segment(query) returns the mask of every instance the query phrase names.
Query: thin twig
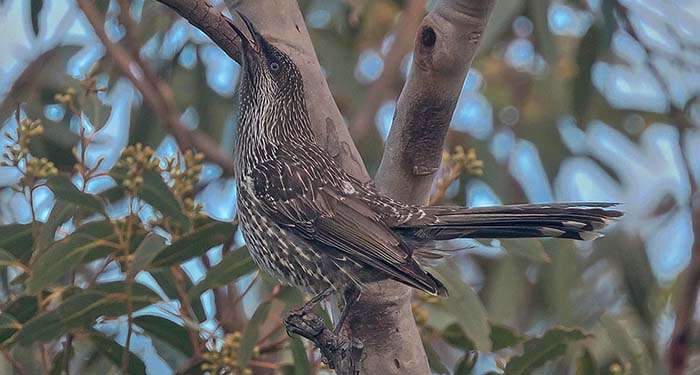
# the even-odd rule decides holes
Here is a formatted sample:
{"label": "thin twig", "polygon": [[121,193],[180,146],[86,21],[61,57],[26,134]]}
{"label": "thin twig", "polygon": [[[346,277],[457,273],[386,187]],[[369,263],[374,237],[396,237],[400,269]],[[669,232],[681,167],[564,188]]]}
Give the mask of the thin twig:
{"label": "thin twig", "polygon": [[111,41],[107,35],[104,26],[104,20],[92,2],[88,0],[77,0],[79,6],[92,26],[96,34],[114,61],[120,69],[140,92],[161,120],[167,131],[174,136],[181,150],[194,148],[203,153],[207,160],[221,167],[225,175],[234,175],[233,161],[230,156],[220,151],[217,143],[210,137],[198,131],[189,130],[180,120],[174,101],[174,95],[170,87],[156,77],[150,69],[135,56],[131,56],[122,46]]}

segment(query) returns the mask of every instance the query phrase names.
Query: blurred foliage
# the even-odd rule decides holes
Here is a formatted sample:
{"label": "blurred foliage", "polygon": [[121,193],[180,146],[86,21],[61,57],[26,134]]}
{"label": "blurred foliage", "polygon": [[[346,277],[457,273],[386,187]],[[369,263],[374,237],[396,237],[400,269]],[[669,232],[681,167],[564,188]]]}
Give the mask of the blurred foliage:
{"label": "blurred foliage", "polygon": [[[3,158],[0,173],[0,319],[0,373],[32,374],[159,373],[307,374],[328,372],[307,343],[283,333],[280,316],[303,301],[299,292],[258,274],[236,227],[235,192],[227,178],[195,152],[178,150],[154,113],[128,85],[109,55],[71,28],[76,8],[50,18],[59,2],[0,0],[0,9],[25,21],[0,17],[0,24],[18,23],[41,48],[0,47],[7,58],[26,54],[9,84],[0,80]],[[652,208],[639,214],[627,198],[635,194],[603,196],[626,200],[635,221],[592,245],[556,240],[505,240],[488,243],[456,242],[453,247],[466,249],[435,272],[449,286],[451,298],[442,299],[416,294],[413,306],[431,368],[437,374],[514,374],[639,375],[663,373],[677,292],[683,280],[680,270],[659,274],[659,258],[651,258],[645,228],[662,227],[689,204],[673,191],[668,200],[637,197]],[[599,119],[633,146],[661,121],[691,133],[698,100],[676,109],[653,110],[616,106],[594,78],[598,63],[624,63],[613,47],[620,33],[614,1],[531,1],[499,0],[454,117],[442,166],[434,184],[433,203],[464,204],[537,201],[548,194],[548,199],[590,199],[590,195],[566,196],[565,184],[550,185],[573,154],[611,178],[612,186],[596,180],[583,188],[592,190],[621,185],[633,193],[652,182],[625,179],[624,171],[594,151],[576,152],[571,140],[598,145],[590,131],[564,137],[562,119],[581,125]],[[140,53],[161,80],[171,86],[184,123],[213,137],[228,154],[232,152],[237,102],[234,91],[239,69],[203,36],[164,7],[152,0],[96,1],[111,39],[127,45],[118,5],[128,4],[139,28],[133,33]],[[343,114],[350,116],[360,110],[372,82],[360,68],[365,60],[374,73],[402,67],[374,67],[391,47],[390,38],[406,0],[301,0],[300,4],[332,91]],[[382,154],[382,130],[394,114],[390,110],[364,138],[355,140],[370,171],[376,169]],[[590,22],[579,32],[554,32],[557,6],[563,5]],[[667,159],[664,153],[649,146],[631,170],[651,169],[649,176],[665,173],[654,161]],[[396,99],[404,82],[392,82],[385,97]],[[688,374],[700,374],[700,357],[694,354]],[[498,138],[512,143],[505,154],[499,151]],[[73,35],[58,43],[50,33]],[[525,170],[516,155],[528,156]],[[671,149],[680,148],[678,130]],[[46,30],[49,17],[57,30]],[[689,344],[697,352],[697,336]]]}

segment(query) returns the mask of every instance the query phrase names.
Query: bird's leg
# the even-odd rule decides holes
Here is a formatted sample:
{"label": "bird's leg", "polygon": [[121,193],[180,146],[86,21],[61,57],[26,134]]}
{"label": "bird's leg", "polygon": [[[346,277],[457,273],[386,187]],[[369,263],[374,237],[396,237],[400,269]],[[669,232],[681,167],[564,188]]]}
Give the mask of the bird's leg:
{"label": "bird's leg", "polygon": [[359,299],[361,295],[361,289],[351,286],[344,291],[343,295],[344,301],[344,305],[339,319],[334,329],[334,334],[338,335],[342,329],[349,312],[351,308]]}

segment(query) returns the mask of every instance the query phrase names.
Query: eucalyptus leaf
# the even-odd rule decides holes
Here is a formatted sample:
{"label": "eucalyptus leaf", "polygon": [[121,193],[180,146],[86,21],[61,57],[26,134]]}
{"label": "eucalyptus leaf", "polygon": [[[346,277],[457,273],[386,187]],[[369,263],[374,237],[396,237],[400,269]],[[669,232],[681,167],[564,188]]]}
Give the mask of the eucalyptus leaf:
{"label": "eucalyptus leaf", "polygon": [[[94,332],[89,334],[89,338],[96,348],[117,367],[121,369],[123,356],[126,349],[112,339],[99,332]],[[146,367],[143,361],[137,356],[132,351],[127,354],[129,358],[127,372],[130,375],[142,375],[146,373]]]}
{"label": "eucalyptus leaf", "polygon": [[0,226],[0,248],[4,249],[23,262],[28,262],[31,256],[33,244],[34,245],[32,224],[13,224],[9,225]]}
{"label": "eucalyptus leaf", "polygon": [[134,253],[133,259],[129,264],[127,276],[128,278],[133,279],[141,270],[145,269],[165,246],[165,239],[155,234],[148,234],[142,241]]}
{"label": "eucalyptus leaf", "polygon": [[511,359],[508,363],[505,369],[504,375],[523,375],[530,374],[536,369],[542,366],[546,363],[563,355],[566,351],[569,344],[585,339],[589,336],[578,329],[573,329],[558,327],[546,332],[543,336],[529,339],[523,345],[524,349],[522,354]]}
{"label": "eucalyptus leaf", "polygon": [[632,336],[632,330],[621,322],[621,321],[607,314],[601,317],[602,324],[606,331],[608,336],[613,344],[614,349],[622,356],[629,360],[632,366],[632,372],[636,375],[648,375],[652,374],[652,365],[650,362],[650,356],[644,345],[639,339]]}
{"label": "eucalyptus leaf", "polygon": [[74,270],[82,261],[85,256],[90,252],[100,248],[105,244],[101,241],[109,240],[115,237],[112,224],[106,221],[99,221],[95,222],[91,222],[80,227],[73,233],[60,241],[56,242],[31,263],[32,274],[27,283],[27,289],[28,293],[33,294],[37,293],[54,281]]}
{"label": "eucalyptus leaf", "polygon": [[479,297],[472,288],[464,283],[456,271],[448,267],[440,267],[439,274],[445,282],[450,295],[449,297],[442,300],[443,304],[450,313],[456,318],[458,323],[478,350],[483,351],[491,351],[491,342],[489,337],[490,331],[490,326],[487,318],[486,311]]}
{"label": "eucalyptus leaf", "polygon": [[294,375],[306,375],[312,373],[306,350],[302,341],[299,337],[294,336],[290,338],[290,345],[292,353],[294,360]]}
{"label": "eucalyptus leaf", "polygon": [[61,174],[49,178],[47,183],[49,187],[53,192],[57,200],[67,202],[86,209],[90,212],[98,212],[102,214],[106,217],[107,215],[101,202],[93,195],[80,191],[72,182],[68,176]]}
{"label": "eucalyptus leaf", "polygon": [[186,328],[168,319],[159,316],[147,315],[141,315],[133,318],[134,323],[143,329],[153,338],[158,338],[180,352],[187,357],[192,357],[194,350],[189,335]]}
{"label": "eucalyptus leaf", "polygon": [[246,248],[241,248],[226,256],[216,265],[210,268],[207,272],[205,278],[188,291],[188,295],[190,299],[198,298],[204,291],[225,285],[236,280],[241,277],[254,271],[256,267]]}
{"label": "eucalyptus leaf", "polygon": [[252,355],[259,336],[259,331],[260,327],[267,317],[271,307],[271,301],[267,301],[260,304],[246,326],[243,333],[240,343],[238,361],[240,368],[246,368],[252,358]]}
{"label": "eucalyptus leaf", "polygon": [[163,267],[177,265],[195,257],[202,256],[211,248],[224,242],[232,234],[236,227],[234,224],[223,222],[214,221],[195,230],[193,233],[183,236],[169,246],[165,247],[156,255],[151,264],[152,267]]}

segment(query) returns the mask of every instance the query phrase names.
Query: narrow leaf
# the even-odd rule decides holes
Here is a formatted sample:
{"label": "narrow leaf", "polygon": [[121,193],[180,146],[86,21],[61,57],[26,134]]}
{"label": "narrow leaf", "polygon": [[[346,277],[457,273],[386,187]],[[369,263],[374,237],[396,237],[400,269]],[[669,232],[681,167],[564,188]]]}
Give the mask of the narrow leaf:
{"label": "narrow leaf", "polygon": [[490,335],[493,345],[493,350],[495,351],[514,346],[520,343],[526,338],[514,330],[506,326],[502,325],[493,324],[491,327],[491,331]]}
{"label": "narrow leaf", "polygon": [[430,368],[434,374],[449,374],[450,372],[444,364],[442,360],[434,349],[430,343],[423,340],[423,346],[428,360],[428,364]]}
{"label": "narrow leaf", "polygon": [[524,375],[529,374],[549,361],[557,358],[565,353],[568,345],[573,342],[585,339],[589,336],[577,329],[569,329],[560,327],[549,330],[541,337],[533,338],[528,340],[523,344],[524,348],[523,354],[515,357],[507,364],[504,375]]}
{"label": "narrow leaf", "polygon": [[632,373],[636,375],[647,375],[652,373],[652,366],[649,354],[643,343],[638,339],[633,337],[630,333],[630,329],[624,326],[623,323],[611,316],[606,314],[601,317],[601,321],[610,339],[613,344],[613,348],[622,356],[629,360],[632,366]]}
{"label": "narrow leaf", "polygon": [[31,266],[32,274],[27,283],[27,289],[28,293],[33,294],[40,292],[42,289],[62,276],[67,274],[73,270],[80,264],[87,253],[103,246],[101,241],[108,240],[114,236],[112,225],[106,221],[90,222],[79,228],[72,234],[60,241],[55,243],[35,260]]}
{"label": "narrow leaf", "polygon": [[299,337],[294,336],[290,338],[290,345],[292,353],[294,360],[294,375],[306,375],[312,373],[311,368],[305,348],[302,341]]}
{"label": "narrow leaf", "polygon": [[[88,336],[97,349],[119,368],[121,368],[123,355],[125,350],[123,346],[119,344],[112,339],[99,332],[93,332]],[[127,373],[130,375],[142,375],[146,373],[146,368],[144,362],[137,356],[133,353],[129,351],[128,355],[129,357]]]}
{"label": "narrow leaf", "polygon": [[43,6],[43,0],[31,0],[30,2],[31,18],[31,22],[34,33],[37,37],[39,34],[39,14]]}
{"label": "narrow leaf", "polygon": [[592,355],[588,349],[584,349],[581,355],[578,359],[576,363],[576,370],[575,375],[598,375],[597,365],[595,360]]}
{"label": "narrow leaf", "polygon": [[101,202],[93,195],[80,191],[72,182],[68,176],[63,175],[52,176],[48,181],[48,186],[54,193],[57,199],[66,202],[71,203],[79,207],[83,207],[91,212],[99,212],[106,216],[104,208]]}
{"label": "narrow leaf", "polygon": [[180,204],[159,173],[148,170],[143,173],[143,184],[139,196],[145,201],[157,209],[164,215],[172,219],[184,228],[189,228],[190,224],[189,220],[184,213]]}
{"label": "narrow leaf", "polygon": [[134,258],[129,264],[129,268],[127,276],[128,278],[133,279],[141,270],[145,269],[165,246],[165,240],[160,236],[153,234],[148,234],[139,245],[134,254]]}
{"label": "narrow leaf", "polygon": [[[13,340],[25,345],[38,341],[46,341],[54,339],[78,327],[86,327],[92,325],[98,317],[103,316],[115,317],[127,314],[126,297],[126,284],[122,281],[99,284],[91,289],[80,290],[67,298],[55,309],[39,315],[26,322]],[[159,297],[147,287],[138,283],[133,283],[131,288],[133,308],[137,310],[160,301]]]}
{"label": "narrow leaf", "polygon": [[511,254],[536,262],[550,262],[550,258],[546,252],[540,240],[534,239],[522,239],[514,240],[502,239],[501,242],[503,248]]}
{"label": "narrow leaf", "polygon": [[74,204],[61,201],[56,201],[52,209],[46,222],[42,224],[36,241],[36,252],[33,257],[36,257],[43,253],[47,248],[53,244],[56,236],[56,233],[62,224],[66,222],[74,215],[76,207]]}
{"label": "narrow leaf", "polygon": [[457,272],[447,267],[441,267],[439,273],[446,284],[450,294],[448,298],[443,299],[442,302],[448,311],[450,311],[457,320],[457,322],[474,344],[476,348],[481,351],[491,351],[491,342],[489,337],[490,331],[490,327],[487,318],[486,311],[479,297],[474,290],[463,282]]}
{"label": "narrow leaf", "polygon": [[241,339],[239,351],[239,364],[240,368],[246,368],[251,360],[253,352],[259,336],[259,330],[262,323],[266,320],[272,303],[268,301],[260,304],[246,326]]}
{"label": "narrow leaf", "polygon": [[478,359],[478,352],[473,351],[471,352],[467,352],[460,360],[457,364],[455,368],[454,375],[473,375],[472,369],[473,370]]}
{"label": "narrow leaf", "polygon": [[161,267],[177,265],[190,259],[204,254],[211,248],[224,242],[231,234],[235,229],[235,225],[231,223],[219,222],[214,221],[199,228],[193,233],[183,236],[177,241],[161,250],[154,259],[151,265],[153,267]]}
{"label": "narrow leaf", "polygon": [[464,351],[471,351],[475,349],[475,345],[467,336],[462,329],[460,325],[456,323],[452,323],[443,329],[441,335],[443,339],[449,344],[454,347],[460,349]]}
{"label": "narrow leaf", "polygon": [[158,338],[183,354],[187,357],[193,356],[193,348],[186,328],[162,317],[149,315],[135,317],[133,320],[135,324],[142,328],[153,338]]}
{"label": "narrow leaf", "polygon": [[[170,268],[160,268],[148,271],[165,293],[167,297],[173,300],[179,300],[179,296],[173,275]],[[200,298],[196,298],[190,300],[195,316],[200,323],[206,320],[206,314],[204,310],[202,302]],[[188,273],[183,273],[184,279],[184,287],[187,291],[192,288],[193,284]]]}
{"label": "narrow leaf", "polygon": [[0,267],[7,266],[16,267],[22,269],[26,268],[26,266],[19,261],[15,256],[8,252],[2,249],[0,249]]}
{"label": "narrow leaf", "polygon": [[[38,308],[38,302],[36,298],[31,296],[24,296],[18,298],[5,306],[3,313],[0,315],[1,319],[7,322],[11,320],[21,324],[24,323],[36,315]],[[14,324],[6,323],[10,327],[0,327],[0,343],[4,342],[12,336],[20,328]]]}
{"label": "narrow leaf", "polygon": [[188,291],[188,295],[190,299],[198,298],[204,291],[225,285],[241,277],[254,271],[256,267],[249,254],[247,248],[241,248],[231,254],[226,256],[216,265],[208,270],[205,278]]}
{"label": "narrow leaf", "polygon": [[26,262],[30,260],[33,245],[32,224],[10,224],[12,225],[0,226],[0,247],[7,251],[23,262]]}

